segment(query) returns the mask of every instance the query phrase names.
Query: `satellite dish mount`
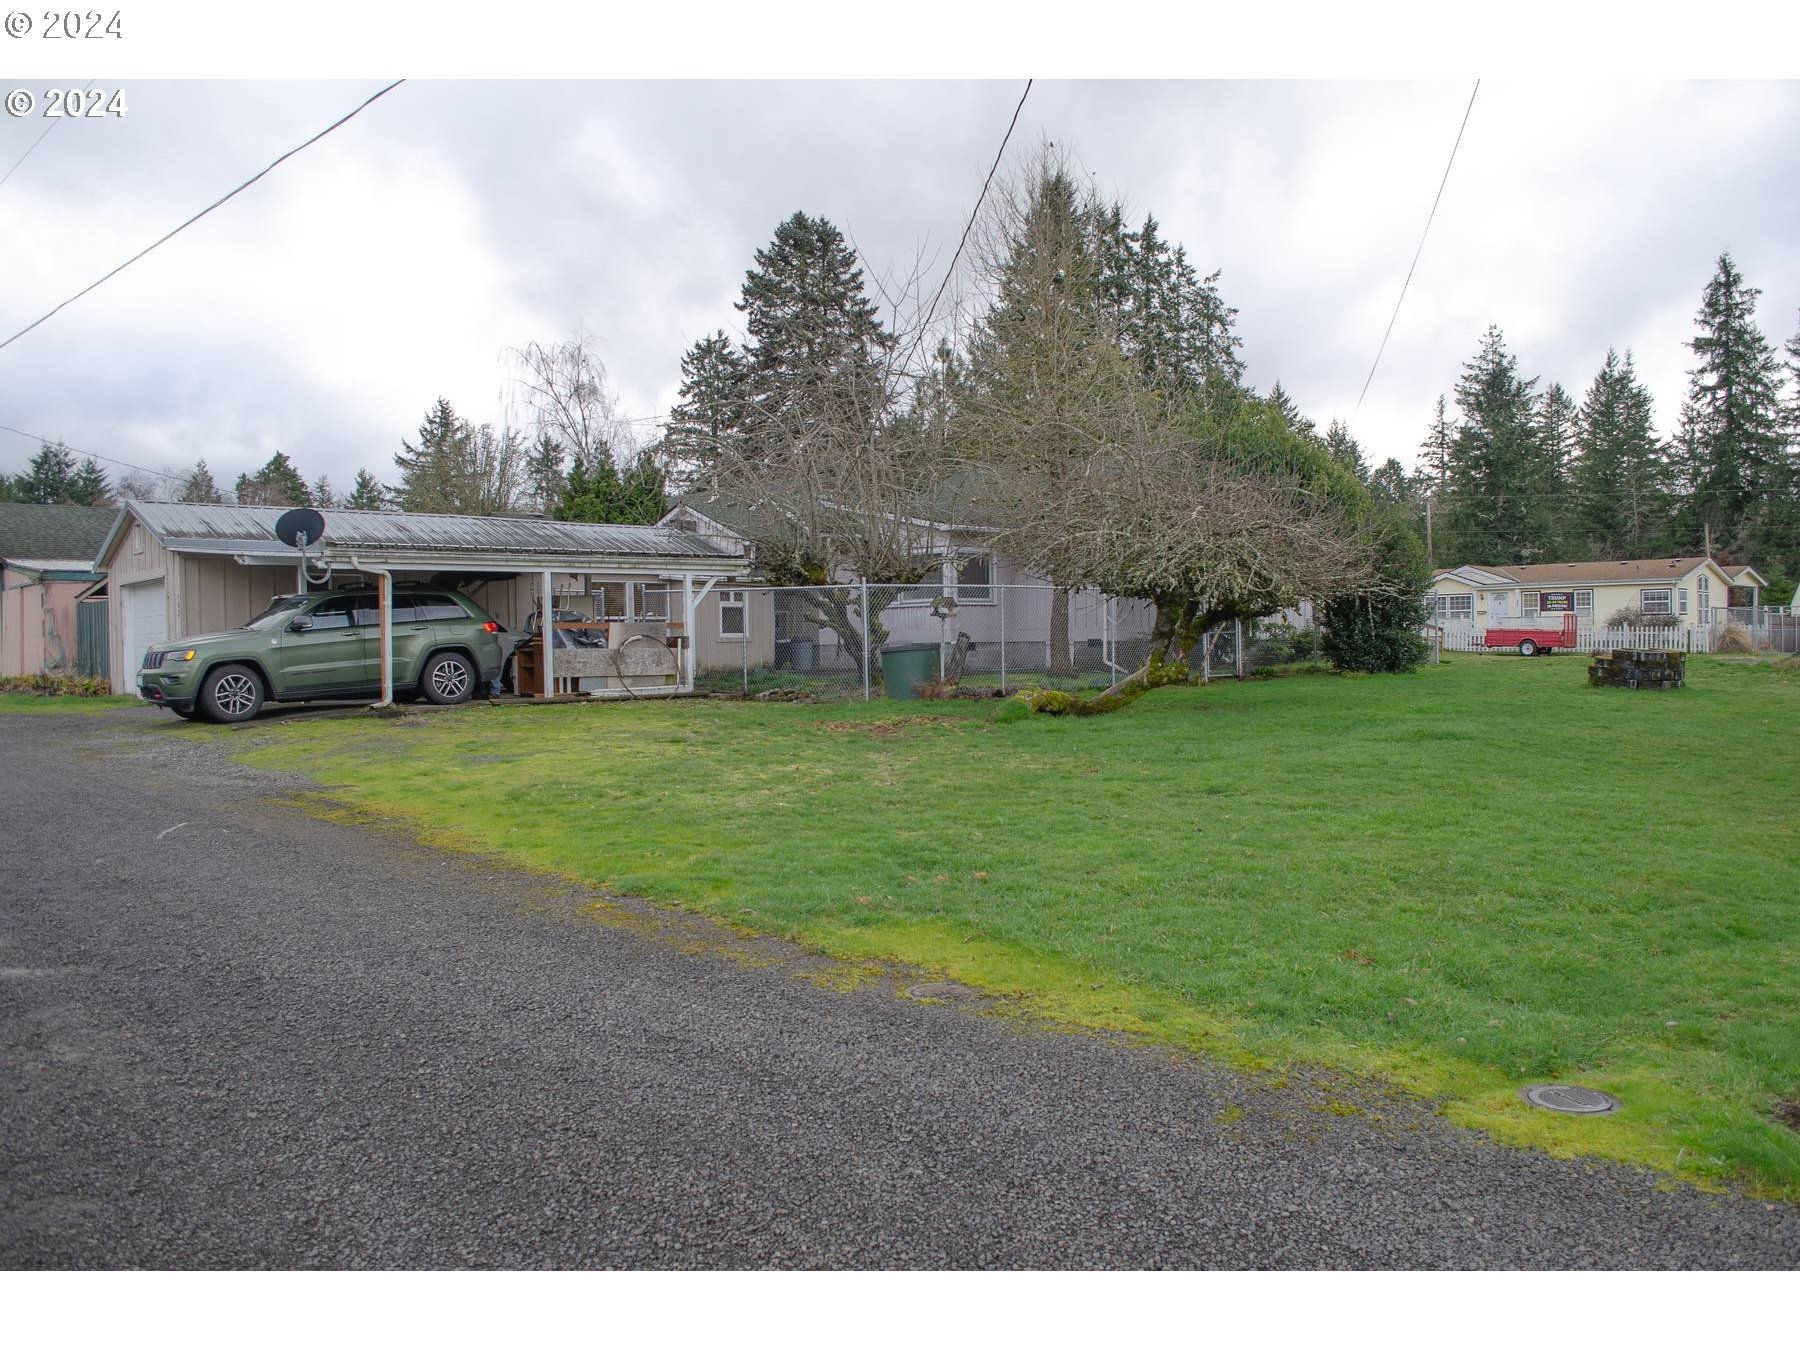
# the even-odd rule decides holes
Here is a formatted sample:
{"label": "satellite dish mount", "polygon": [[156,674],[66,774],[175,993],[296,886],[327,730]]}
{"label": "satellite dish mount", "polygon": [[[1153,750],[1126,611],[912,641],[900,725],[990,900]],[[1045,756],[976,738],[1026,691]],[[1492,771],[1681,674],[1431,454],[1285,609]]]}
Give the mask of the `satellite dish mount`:
{"label": "satellite dish mount", "polygon": [[303,507],[285,511],[275,522],[274,528],[277,538],[300,552],[300,567],[299,571],[302,593],[310,585],[329,586],[332,576],[330,565],[325,564],[322,576],[314,575],[308,549],[323,538],[326,531],[324,519],[315,509]]}

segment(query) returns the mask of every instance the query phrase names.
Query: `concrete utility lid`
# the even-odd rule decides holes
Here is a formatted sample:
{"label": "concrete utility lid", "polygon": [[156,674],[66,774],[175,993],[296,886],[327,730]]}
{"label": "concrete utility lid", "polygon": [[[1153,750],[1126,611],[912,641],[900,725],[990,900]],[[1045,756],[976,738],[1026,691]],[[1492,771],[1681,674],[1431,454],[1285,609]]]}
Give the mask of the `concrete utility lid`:
{"label": "concrete utility lid", "polygon": [[1620,1104],[1617,1099],[1600,1091],[1573,1085],[1552,1084],[1532,1086],[1523,1089],[1521,1094],[1526,1101],[1543,1109],[1570,1114],[1602,1114],[1618,1111]]}

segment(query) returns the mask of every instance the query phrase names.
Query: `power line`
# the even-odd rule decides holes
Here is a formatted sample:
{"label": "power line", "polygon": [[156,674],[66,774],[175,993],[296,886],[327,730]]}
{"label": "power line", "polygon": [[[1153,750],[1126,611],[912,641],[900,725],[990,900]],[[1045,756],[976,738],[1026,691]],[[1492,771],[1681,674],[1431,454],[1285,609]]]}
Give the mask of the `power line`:
{"label": "power line", "polygon": [[281,155],[260,171],[83,289],[57,305],[53,309],[0,343],[3,349],[53,316],[69,304],[83,297],[252,185],[288,159],[314,144],[351,119],[405,81],[397,80],[372,95],[356,107],[304,142]]}
{"label": "power line", "polygon": [[966,245],[1017,122],[1035,80],[1028,78],[1025,88],[1015,108],[997,153],[984,181],[982,188],[942,282],[927,311],[922,330],[928,330],[938,304],[955,272],[957,264]]}
{"label": "power line", "polygon": [[38,441],[42,445],[58,445],[74,454],[98,460],[176,482],[186,481],[182,475],[172,474],[108,456],[82,450],[63,442],[5,425],[0,423],[0,430],[29,439]]}
{"label": "power line", "polygon": [[1417,248],[1392,315],[1356,406],[1359,410],[1368,391],[1403,302],[1418,262],[1452,167],[1480,85],[1477,79],[1461,123]]}
{"label": "power line", "polygon": [[[46,118],[47,125],[45,129],[7,170],[5,174],[0,176],[1,187],[51,133],[68,118],[62,117]],[[91,79],[83,89],[84,94],[91,89],[95,81]]]}

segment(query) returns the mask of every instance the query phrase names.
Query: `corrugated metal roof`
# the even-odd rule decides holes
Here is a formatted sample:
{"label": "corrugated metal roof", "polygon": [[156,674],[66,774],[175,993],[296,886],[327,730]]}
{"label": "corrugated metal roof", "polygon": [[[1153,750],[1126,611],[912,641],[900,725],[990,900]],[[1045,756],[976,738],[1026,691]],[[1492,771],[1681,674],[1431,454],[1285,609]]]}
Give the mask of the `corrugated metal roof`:
{"label": "corrugated metal roof", "polygon": [[[737,557],[738,553],[694,534],[666,527],[583,523],[519,517],[489,517],[338,510],[321,511],[327,526],[323,546],[333,552],[355,548],[440,553],[519,554],[539,556]],[[165,503],[132,503],[133,509],[161,540],[240,541],[264,544],[275,541],[274,524],[286,508]]]}

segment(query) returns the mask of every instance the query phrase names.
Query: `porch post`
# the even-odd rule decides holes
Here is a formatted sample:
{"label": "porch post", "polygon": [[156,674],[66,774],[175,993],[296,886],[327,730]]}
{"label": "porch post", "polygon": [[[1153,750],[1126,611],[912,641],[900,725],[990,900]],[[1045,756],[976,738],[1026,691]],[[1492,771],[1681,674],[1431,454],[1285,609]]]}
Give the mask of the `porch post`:
{"label": "porch post", "polygon": [[393,700],[392,617],[392,574],[384,569],[378,576],[380,664],[381,668],[381,706],[390,706]]}
{"label": "porch post", "polygon": [[696,644],[698,628],[692,572],[683,574],[685,649],[683,653],[683,665],[685,669],[685,687],[691,691],[697,686],[697,653]]}
{"label": "porch post", "polygon": [[542,621],[541,625],[543,690],[545,699],[552,697],[555,691],[554,662],[554,620],[553,573],[545,569],[541,574],[542,592]]}

